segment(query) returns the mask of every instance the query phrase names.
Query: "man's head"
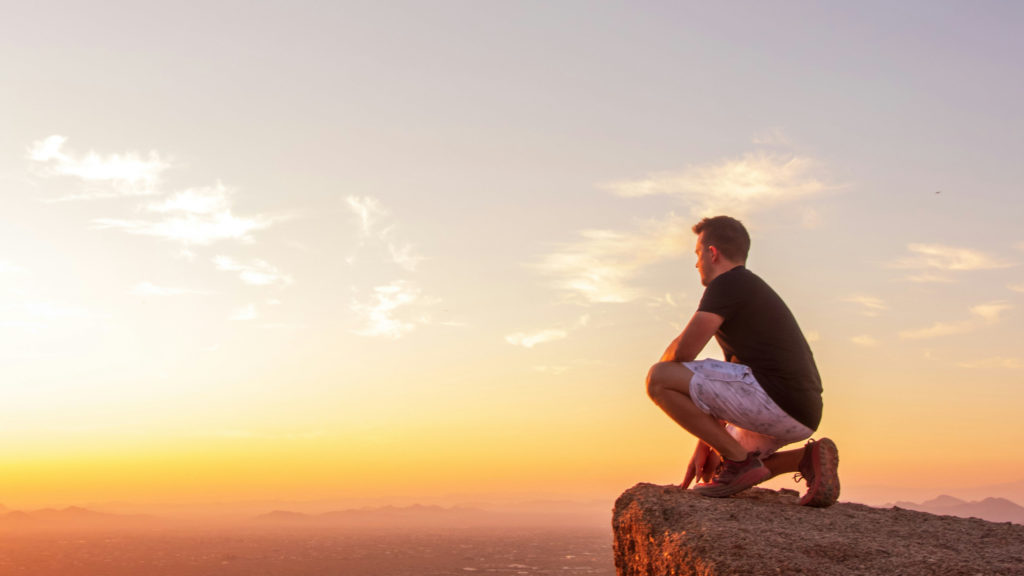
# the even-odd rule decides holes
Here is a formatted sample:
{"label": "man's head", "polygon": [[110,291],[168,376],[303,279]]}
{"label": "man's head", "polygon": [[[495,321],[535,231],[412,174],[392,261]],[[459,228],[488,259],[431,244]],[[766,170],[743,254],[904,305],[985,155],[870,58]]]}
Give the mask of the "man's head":
{"label": "man's head", "polygon": [[718,275],[735,267],[746,263],[750,245],[750,238],[748,232],[740,221],[728,216],[718,216],[704,219],[693,226],[693,232],[698,235],[696,251],[697,255],[696,266],[700,273],[702,284],[706,286]]}

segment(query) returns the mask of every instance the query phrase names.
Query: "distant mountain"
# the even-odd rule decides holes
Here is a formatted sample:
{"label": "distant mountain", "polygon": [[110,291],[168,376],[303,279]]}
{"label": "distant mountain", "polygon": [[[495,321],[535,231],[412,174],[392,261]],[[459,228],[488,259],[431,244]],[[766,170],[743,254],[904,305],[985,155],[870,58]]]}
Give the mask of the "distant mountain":
{"label": "distant mountain", "polygon": [[4,509],[0,514],[0,528],[41,528],[45,529],[66,527],[71,528],[88,528],[136,526],[152,518],[145,516],[132,516],[102,513],[79,507],[69,507],[62,509],[43,509],[30,512]]}
{"label": "distant mountain", "polygon": [[942,515],[954,516],[966,518],[973,517],[995,522],[1011,522],[1024,525],[1024,507],[1004,498],[995,498],[991,497],[978,501],[967,501],[947,495],[941,495],[933,499],[919,504],[905,501],[897,502],[893,505],[901,508],[926,512]]}
{"label": "distant mountain", "polygon": [[389,527],[399,526],[414,527],[437,525],[459,525],[479,523],[486,523],[501,515],[474,508],[413,505],[405,507],[390,506],[333,511],[317,514],[307,514],[290,511],[279,510],[258,516],[256,520],[269,524],[273,523],[323,525]]}

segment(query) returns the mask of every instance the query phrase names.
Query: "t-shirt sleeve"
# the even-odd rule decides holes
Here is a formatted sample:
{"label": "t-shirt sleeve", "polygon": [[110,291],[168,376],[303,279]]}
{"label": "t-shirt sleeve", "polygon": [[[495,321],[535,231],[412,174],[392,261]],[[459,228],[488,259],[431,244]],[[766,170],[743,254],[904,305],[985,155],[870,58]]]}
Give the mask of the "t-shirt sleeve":
{"label": "t-shirt sleeve", "polygon": [[716,277],[705,290],[698,307],[698,311],[713,313],[727,320],[733,317],[742,304],[742,292],[737,285],[737,275],[727,273]]}

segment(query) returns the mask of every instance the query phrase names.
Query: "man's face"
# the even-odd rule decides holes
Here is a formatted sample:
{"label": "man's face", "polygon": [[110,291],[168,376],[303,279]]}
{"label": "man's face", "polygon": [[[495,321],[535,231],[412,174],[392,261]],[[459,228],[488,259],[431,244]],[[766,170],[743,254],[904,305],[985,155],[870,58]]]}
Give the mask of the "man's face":
{"label": "man's face", "polygon": [[713,278],[711,264],[711,259],[712,255],[710,249],[704,245],[703,238],[703,232],[697,237],[696,250],[697,259],[696,262],[696,268],[698,269],[702,285],[706,287]]}

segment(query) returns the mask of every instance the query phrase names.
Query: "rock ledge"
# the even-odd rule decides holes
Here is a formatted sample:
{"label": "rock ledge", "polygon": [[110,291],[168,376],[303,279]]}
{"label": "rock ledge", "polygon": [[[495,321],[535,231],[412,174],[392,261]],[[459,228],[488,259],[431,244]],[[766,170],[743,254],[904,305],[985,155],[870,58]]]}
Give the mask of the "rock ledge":
{"label": "rock ledge", "polygon": [[638,484],[621,495],[615,503],[613,520],[615,562],[618,576],[702,576],[804,574],[819,576],[893,574],[903,576],[935,575],[954,576],[1024,575],[1024,526],[929,514],[896,508],[882,509],[844,502],[823,510],[798,506],[798,493],[788,490],[774,491],[755,488],[727,499],[709,499],[678,487]]}

